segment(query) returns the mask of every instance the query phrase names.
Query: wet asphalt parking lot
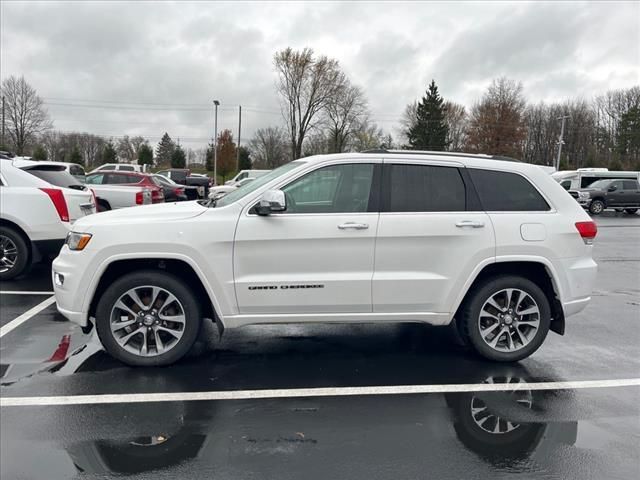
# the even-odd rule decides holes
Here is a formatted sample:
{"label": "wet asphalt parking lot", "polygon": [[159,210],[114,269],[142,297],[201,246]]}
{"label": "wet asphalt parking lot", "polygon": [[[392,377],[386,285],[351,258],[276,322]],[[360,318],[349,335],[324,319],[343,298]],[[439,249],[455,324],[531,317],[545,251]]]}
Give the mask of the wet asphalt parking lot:
{"label": "wet asphalt parking lot", "polygon": [[0,283],[0,476],[2,480],[131,477],[138,478],[321,479],[513,478],[640,479],[640,216],[610,214],[596,218],[599,230],[594,256],[599,264],[598,282],[590,307],[568,321],[564,338],[552,333],[533,357],[514,365],[486,363],[452,342],[447,330],[418,325],[377,325],[249,327],[218,337],[214,327],[207,324],[193,354],[172,367],[152,369],[126,367],[102,352],[92,332],[87,334],[57,314],[52,299],[48,265],[40,265],[22,280]]}

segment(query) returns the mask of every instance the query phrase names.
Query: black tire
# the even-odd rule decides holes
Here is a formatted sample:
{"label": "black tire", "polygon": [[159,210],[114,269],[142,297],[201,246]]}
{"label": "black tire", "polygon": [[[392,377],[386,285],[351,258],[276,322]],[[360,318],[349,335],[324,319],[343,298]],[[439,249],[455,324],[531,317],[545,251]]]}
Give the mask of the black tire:
{"label": "black tire", "polygon": [[[162,366],[175,363],[189,352],[198,337],[202,321],[200,306],[195,297],[179,278],[167,272],[155,270],[142,270],[124,276],[108,287],[99,300],[96,310],[96,329],[103,346],[112,356],[125,363],[132,366]],[[181,338],[167,352],[153,356],[139,356],[126,350],[118,344],[111,331],[111,312],[114,305],[124,293],[133,288],[143,286],[155,286],[165,289],[174,295],[183,307],[185,317],[184,330]]]}
{"label": "black tire", "polygon": [[631,214],[636,214],[638,210],[638,208],[629,208],[624,210],[628,214],[633,215]]}
{"label": "black tire", "polygon": [[102,212],[111,210],[110,204],[106,201],[101,199],[98,199],[97,204],[97,212]]}
{"label": "black tire", "polygon": [[11,243],[15,246],[16,252],[16,257],[12,266],[7,268],[3,261],[0,263],[0,280],[10,280],[24,273],[30,265],[30,250],[28,245],[23,236],[14,229],[7,226],[0,226],[0,259],[5,259],[5,254],[4,247]]}
{"label": "black tire", "polygon": [[[462,308],[461,317],[464,335],[476,352],[481,356],[492,361],[507,362],[514,362],[528,357],[539,348],[545,339],[549,330],[551,315],[551,311],[548,299],[540,287],[526,278],[515,276],[498,276],[486,280],[477,286],[471,291]],[[497,292],[511,288],[516,288],[530,295],[537,304],[540,316],[538,329],[533,339],[526,345],[517,350],[511,352],[494,349],[485,342],[481,335],[479,323],[480,312],[485,302]]]}
{"label": "black tire", "polygon": [[605,205],[603,201],[598,199],[592,201],[589,207],[589,212],[593,215],[597,215],[601,214],[604,210],[605,209]]}

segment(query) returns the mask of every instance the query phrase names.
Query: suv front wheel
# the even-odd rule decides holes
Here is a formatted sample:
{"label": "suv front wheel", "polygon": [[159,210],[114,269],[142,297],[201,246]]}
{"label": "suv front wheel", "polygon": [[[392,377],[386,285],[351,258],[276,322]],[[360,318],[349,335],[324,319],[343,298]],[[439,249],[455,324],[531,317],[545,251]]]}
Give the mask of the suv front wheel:
{"label": "suv front wheel", "polygon": [[545,294],[536,284],[525,278],[516,276],[490,278],[474,289],[462,310],[463,331],[469,342],[480,355],[490,360],[511,362],[520,360],[527,357],[537,350],[543,342],[548,332],[550,323],[550,309],[549,302]]}
{"label": "suv front wheel", "polygon": [[593,200],[589,206],[589,212],[593,215],[597,215],[601,214],[604,210],[605,209],[605,205],[603,201],[598,199],[594,200]]}
{"label": "suv front wheel", "polygon": [[103,345],[111,355],[127,364],[135,366],[158,366],[171,364],[183,357],[191,348],[195,342],[199,332],[201,321],[201,314],[199,304],[191,292],[185,287],[180,279],[169,273],[162,271],[147,270],[128,274],[109,286],[100,299],[96,311],[96,328]]}

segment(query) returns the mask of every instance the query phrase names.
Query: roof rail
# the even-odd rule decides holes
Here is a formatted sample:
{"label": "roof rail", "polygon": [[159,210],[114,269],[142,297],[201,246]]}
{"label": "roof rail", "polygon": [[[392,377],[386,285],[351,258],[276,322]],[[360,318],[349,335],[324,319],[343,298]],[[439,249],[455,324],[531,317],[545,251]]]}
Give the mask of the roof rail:
{"label": "roof rail", "polygon": [[411,154],[440,156],[453,157],[460,157],[477,158],[499,160],[517,162],[522,162],[519,160],[511,157],[499,155],[474,154],[459,152],[432,151],[414,150],[399,150],[377,149],[372,149],[359,152],[365,154]]}

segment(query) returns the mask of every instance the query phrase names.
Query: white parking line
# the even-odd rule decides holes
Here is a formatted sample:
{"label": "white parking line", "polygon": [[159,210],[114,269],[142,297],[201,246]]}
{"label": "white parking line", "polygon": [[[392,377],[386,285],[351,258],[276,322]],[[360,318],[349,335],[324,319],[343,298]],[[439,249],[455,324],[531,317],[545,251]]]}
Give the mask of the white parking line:
{"label": "white parking line", "polygon": [[5,325],[0,328],[0,338],[1,338],[46,308],[55,302],[55,298],[56,297],[52,296],[27,311]]}
{"label": "white parking line", "polygon": [[7,294],[26,295],[52,295],[55,293],[52,291],[12,291],[8,290],[10,291],[0,291],[0,294]]}
{"label": "white parking line", "polygon": [[289,389],[187,392],[163,393],[118,394],[55,396],[17,397],[0,397],[0,407],[23,406],[49,406],[160,402],[218,400],[236,400],[259,399],[312,397],[342,397],[346,396],[395,395],[441,393],[458,393],[527,390],[566,390],[596,388],[629,387],[640,386],[640,378],[626,379],[582,381],[516,383],[514,384],[485,383],[477,384],[421,385],[312,388]]}

